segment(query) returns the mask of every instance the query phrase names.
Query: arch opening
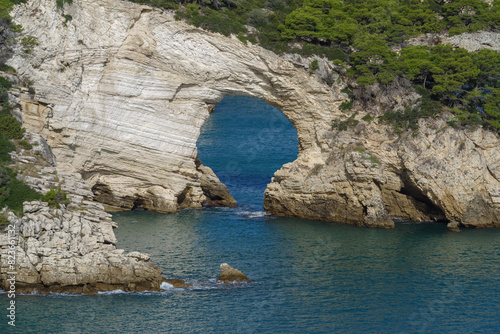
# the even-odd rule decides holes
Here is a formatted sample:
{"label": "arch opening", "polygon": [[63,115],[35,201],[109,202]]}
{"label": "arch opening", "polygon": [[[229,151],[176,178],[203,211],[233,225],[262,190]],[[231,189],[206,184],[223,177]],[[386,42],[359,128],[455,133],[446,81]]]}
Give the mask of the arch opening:
{"label": "arch opening", "polygon": [[236,95],[230,95],[224,97],[215,107],[210,116],[203,125],[197,142],[198,158],[204,166],[210,167],[219,179],[227,188],[236,201],[238,206],[251,210],[262,211],[264,192],[275,172],[285,164],[296,160],[298,153],[298,143],[297,132],[291,123],[280,110],[258,98]]}

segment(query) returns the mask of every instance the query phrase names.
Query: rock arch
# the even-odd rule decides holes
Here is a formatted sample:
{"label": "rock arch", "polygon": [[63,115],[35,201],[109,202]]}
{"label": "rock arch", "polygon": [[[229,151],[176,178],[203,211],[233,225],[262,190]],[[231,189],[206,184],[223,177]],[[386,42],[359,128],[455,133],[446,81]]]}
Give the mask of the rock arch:
{"label": "rock arch", "polygon": [[[334,109],[340,99],[304,69],[257,46],[246,46],[238,40],[207,32],[174,20],[172,16],[144,6],[110,0],[97,2],[83,1],[67,10],[74,18],[65,29],[62,18],[47,13],[54,6],[53,1],[37,0],[24,5],[17,18],[27,31],[33,32],[40,44],[27,68],[17,56],[10,62],[33,79],[37,101],[28,100],[23,94],[20,102],[23,107],[23,116],[26,127],[45,136],[57,157],[58,168],[81,172],[103,201],[129,208],[140,202],[147,208],[168,212],[176,211],[182,201],[188,206],[196,206],[203,201],[199,185],[200,171],[196,164],[196,143],[201,126],[209,115],[209,110],[226,95],[243,95],[260,98],[283,111],[300,133],[299,138],[301,150],[315,149],[320,122],[328,123],[330,116],[325,112],[324,119],[314,111]],[[48,119],[41,111],[41,104],[54,104],[52,117]],[[118,22],[104,18],[121,17]],[[310,122],[313,116],[318,124]],[[36,20],[29,19],[35,13]],[[97,16],[104,19],[95,22]]]}
{"label": "rock arch", "polygon": [[[52,0],[32,0],[15,8],[14,17],[39,43],[29,61],[17,54],[8,63],[33,80],[36,93],[34,99],[21,91],[19,98],[25,125],[30,131],[40,133],[52,147],[60,169],[80,172],[95,190],[102,192],[101,201],[128,208],[138,203],[149,209],[171,213],[182,207],[200,207],[207,197],[201,185],[205,174],[215,183],[214,175],[199,169],[196,162],[196,140],[211,108],[227,94],[237,94],[260,98],[281,110],[298,131],[299,158],[278,172],[266,192],[266,209],[273,213],[384,227],[394,226],[390,216],[421,220],[438,218],[421,210],[420,201],[401,190],[410,182],[427,201],[431,202],[451,221],[468,226],[500,226],[500,164],[498,135],[479,129],[467,132],[448,128],[437,134],[435,129],[445,124],[445,120],[436,120],[415,138],[400,138],[389,135],[381,125],[361,123],[356,128],[340,133],[332,131],[331,120],[342,115],[337,106],[348,97],[339,92],[340,86],[329,87],[307,70],[307,65],[291,56],[278,56],[257,46],[245,45],[236,38],[210,33],[175,20],[172,13],[117,0],[81,0],[64,10],[74,18],[68,23],[57,11]],[[387,98],[392,105],[402,104],[415,98],[413,92],[395,89]],[[54,105],[50,120],[42,111],[47,104]],[[467,150],[456,156],[457,143],[463,143]],[[464,160],[472,162],[474,169],[462,169]],[[471,218],[478,209],[484,213],[479,220]],[[439,181],[434,178],[435,172],[443,177]],[[474,199],[475,206],[467,205]]]}

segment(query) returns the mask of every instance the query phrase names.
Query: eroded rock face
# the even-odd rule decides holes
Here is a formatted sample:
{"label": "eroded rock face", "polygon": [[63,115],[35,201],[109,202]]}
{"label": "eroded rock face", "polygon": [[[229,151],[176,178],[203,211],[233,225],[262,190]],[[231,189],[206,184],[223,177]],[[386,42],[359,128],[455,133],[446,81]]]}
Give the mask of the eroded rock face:
{"label": "eroded rock face", "polygon": [[411,45],[435,45],[440,43],[452,45],[454,47],[460,47],[472,52],[485,48],[500,51],[500,34],[496,32],[478,31],[480,32],[469,33],[465,33],[453,36],[449,36],[442,34],[426,34],[410,38],[409,43]]}
{"label": "eroded rock face", "polygon": [[419,134],[414,138],[411,134],[401,137],[381,133],[379,125],[360,123],[356,129],[339,133],[331,142],[331,151],[303,158],[285,166],[278,172],[266,191],[265,206],[267,210],[276,214],[344,222],[377,227],[393,227],[392,217],[421,221],[446,219],[468,227],[500,227],[500,185],[498,177],[500,152],[498,135],[480,128],[463,130],[456,130],[446,125],[446,119],[421,121]]}
{"label": "eroded rock face", "polygon": [[163,278],[162,281],[163,282],[170,284],[172,287],[177,288],[186,288],[194,286],[192,285],[194,284],[189,284],[184,281],[185,280],[179,279],[171,279]]}
{"label": "eroded rock face", "polygon": [[35,35],[39,43],[29,58],[15,56],[9,62],[19,73],[33,79],[36,95],[32,98],[23,93],[18,94],[26,128],[42,135],[52,147],[60,170],[81,172],[101,202],[126,208],[141,207],[170,213],[184,207],[199,207],[221,201],[226,205],[232,201],[211,171],[196,163],[196,142],[202,125],[212,108],[224,95],[235,94],[257,97],[281,109],[297,130],[299,142],[299,158],[277,172],[265,195],[265,209],[273,213],[380,227],[393,227],[392,217],[422,220],[446,218],[465,226],[487,227],[500,225],[499,136],[483,129],[454,130],[446,125],[446,119],[422,121],[419,135],[394,136],[386,125],[361,120],[369,111],[375,117],[388,110],[410,106],[419,98],[403,81],[386,87],[373,87],[361,93],[370,97],[368,105],[357,107],[357,127],[341,132],[332,129],[331,120],[346,117],[337,107],[349,98],[339,90],[345,85],[326,62],[320,62],[320,72],[328,76],[334,87],[329,87],[307,70],[307,62],[298,56],[278,56],[257,46],[246,46],[237,39],[210,33],[174,20],[172,14],[130,3],[112,0],[81,0],[65,6],[65,12],[74,18],[67,23],[52,0],[31,0],[26,4],[17,6],[13,14],[28,34]]}

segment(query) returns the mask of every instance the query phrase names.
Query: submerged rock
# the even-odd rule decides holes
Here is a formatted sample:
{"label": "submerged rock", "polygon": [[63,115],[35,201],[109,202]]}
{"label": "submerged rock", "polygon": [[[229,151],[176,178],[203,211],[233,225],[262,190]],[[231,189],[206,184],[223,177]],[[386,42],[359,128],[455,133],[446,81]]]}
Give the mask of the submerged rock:
{"label": "submerged rock", "polygon": [[165,282],[171,285],[175,288],[183,288],[192,287],[193,285],[194,284],[189,284],[184,281],[185,280],[179,279],[170,279],[162,278],[162,282]]}
{"label": "submerged rock", "polygon": [[447,224],[447,229],[450,231],[456,232],[460,232],[460,230],[458,222],[452,221]]}
{"label": "submerged rock", "polygon": [[246,275],[239,270],[231,267],[231,266],[226,263],[220,264],[221,274],[218,279],[218,282],[227,283],[238,282],[242,282],[251,281],[251,279],[247,278]]}

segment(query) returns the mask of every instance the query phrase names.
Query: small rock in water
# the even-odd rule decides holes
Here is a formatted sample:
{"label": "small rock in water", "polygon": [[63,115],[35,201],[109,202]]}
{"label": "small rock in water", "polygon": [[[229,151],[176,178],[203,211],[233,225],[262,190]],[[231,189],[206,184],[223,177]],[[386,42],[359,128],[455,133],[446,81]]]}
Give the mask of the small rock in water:
{"label": "small rock in water", "polygon": [[447,225],[447,229],[450,231],[456,232],[460,232],[459,226],[458,222],[449,222]]}
{"label": "small rock in water", "polygon": [[226,263],[220,264],[221,274],[218,279],[218,282],[226,283],[230,283],[235,281],[240,282],[251,281],[251,279],[247,278],[245,274],[243,274],[240,270],[233,268],[229,265]]}

